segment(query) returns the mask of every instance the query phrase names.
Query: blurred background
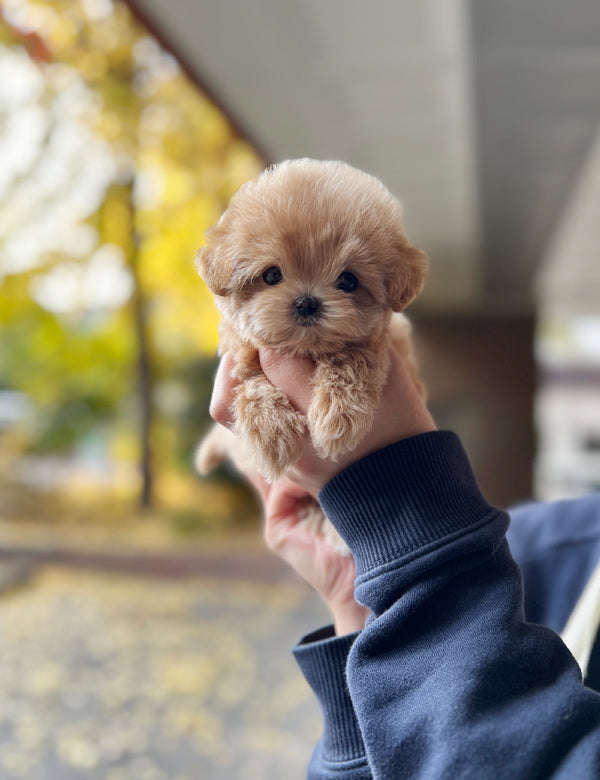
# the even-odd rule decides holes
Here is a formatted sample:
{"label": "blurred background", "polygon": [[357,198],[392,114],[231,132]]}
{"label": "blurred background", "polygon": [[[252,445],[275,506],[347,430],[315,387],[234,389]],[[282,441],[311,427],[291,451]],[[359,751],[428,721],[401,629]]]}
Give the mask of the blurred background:
{"label": "blurred background", "polygon": [[227,466],[205,481],[193,475],[192,452],[208,423],[207,408],[215,365],[217,312],[192,263],[197,249],[235,190],[267,163],[299,156],[343,159],[380,177],[404,204],[406,232],[431,258],[427,290],[411,308],[417,351],[437,424],[460,433],[485,495],[503,507],[532,497],[551,499],[600,488],[600,7],[595,0],[452,0],[357,2],[195,0],[1,0],[0,5],[0,696],[0,776],[33,778],[302,778],[320,717],[288,651],[301,634],[328,620],[318,600],[261,547],[259,509]]}

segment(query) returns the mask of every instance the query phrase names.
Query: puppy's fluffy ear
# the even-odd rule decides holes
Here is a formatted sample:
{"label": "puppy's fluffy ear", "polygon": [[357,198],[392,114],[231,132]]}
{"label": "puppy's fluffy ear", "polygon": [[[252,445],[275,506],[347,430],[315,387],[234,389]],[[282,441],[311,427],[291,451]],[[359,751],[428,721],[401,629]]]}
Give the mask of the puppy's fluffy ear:
{"label": "puppy's fluffy ear", "polygon": [[232,275],[233,271],[231,263],[224,253],[220,252],[214,247],[205,246],[198,251],[195,260],[195,265],[196,269],[211,291],[215,294],[221,296],[226,296],[232,291]]}
{"label": "puppy's fluffy ear", "polygon": [[411,245],[407,242],[403,242],[398,250],[399,255],[397,264],[390,276],[387,285],[388,302],[393,311],[398,312],[402,311],[416,298],[423,288],[427,271],[428,262],[426,254],[421,250]]}

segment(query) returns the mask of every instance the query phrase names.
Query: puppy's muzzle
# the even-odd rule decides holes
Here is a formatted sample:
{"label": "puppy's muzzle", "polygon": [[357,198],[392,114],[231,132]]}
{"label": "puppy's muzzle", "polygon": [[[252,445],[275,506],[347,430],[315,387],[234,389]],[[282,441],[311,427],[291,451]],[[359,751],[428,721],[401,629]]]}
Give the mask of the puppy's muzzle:
{"label": "puppy's muzzle", "polygon": [[319,299],[312,296],[300,296],[294,300],[293,304],[295,313],[301,324],[306,325],[312,324],[320,315],[321,307],[321,302]]}

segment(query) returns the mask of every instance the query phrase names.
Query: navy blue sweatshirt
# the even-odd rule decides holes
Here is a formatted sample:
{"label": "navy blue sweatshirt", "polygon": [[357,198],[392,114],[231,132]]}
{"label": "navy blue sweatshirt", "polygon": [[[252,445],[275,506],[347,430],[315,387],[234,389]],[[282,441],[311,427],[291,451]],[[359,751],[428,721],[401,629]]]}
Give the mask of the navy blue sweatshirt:
{"label": "navy blue sweatshirt", "polygon": [[[307,637],[294,650],[298,663],[321,703],[325,728],[309,766],[309,778],[380,778],[523,779],[555,777],[600,778],[600,695],[582,684],[580,670],[559,636],[547,627],[525,620],[522,575],[510,552],[506,537],[508,514],[488,504],[478,489],[464,450],[454,433],[434,432],[403,440],[366,458],[342,472],[322,489],[318,500],[352,551],[357,565],[356,598],[373,612],[363,632],[338,638],[328,628]],[[559,630],[582,587],[586,568],[593,567],[600,549],[599,537],[587,542],[579,537],[579,552],[596,551],[582,556],[579,581],[573,577],[562,607],[558,607],[550,589],[533,599],[537,616]],[[532,572],[539,570],[534,566],[536,531],[545,514],[537,507],[524,507],[516,513],[514,527],[524,527],[522,538],[514,532],[513,545]],[[584,538],[586,512],[574,511]],[[564,520],[570,504],[555,512]],[[595,501],[596,526],[600,525],[600,511]]]}

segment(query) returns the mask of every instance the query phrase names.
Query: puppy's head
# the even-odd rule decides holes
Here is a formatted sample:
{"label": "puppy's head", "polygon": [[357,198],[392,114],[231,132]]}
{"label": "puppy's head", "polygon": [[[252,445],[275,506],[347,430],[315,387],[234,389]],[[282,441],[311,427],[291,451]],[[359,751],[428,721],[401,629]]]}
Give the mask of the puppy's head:
{"label": "puppy's head", "polygon": [[416,297],[423,285],[427,264],[425,254],[409,244],[402,229],[400,205],[378,180],[341,162],[319,162],[305,159],[285,162],[264,171],[258,178],[242,186],[215,227],[207,232],[207,243],[197,256],[197,269],[217,298],[219,308],[245,340],[256,346],[272,346],[316,357],[336,350],[342,344],[365,343],[392,311],[401,311]]}

